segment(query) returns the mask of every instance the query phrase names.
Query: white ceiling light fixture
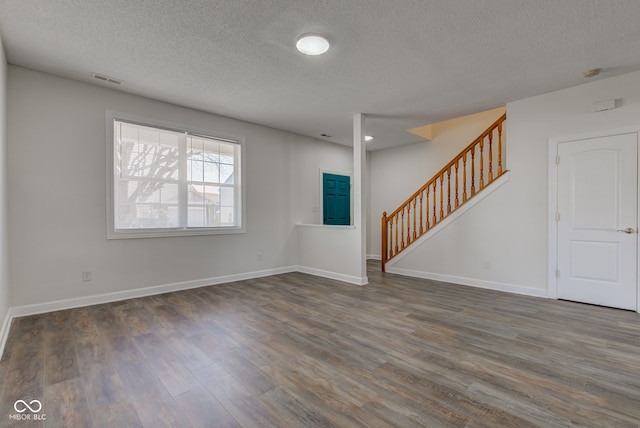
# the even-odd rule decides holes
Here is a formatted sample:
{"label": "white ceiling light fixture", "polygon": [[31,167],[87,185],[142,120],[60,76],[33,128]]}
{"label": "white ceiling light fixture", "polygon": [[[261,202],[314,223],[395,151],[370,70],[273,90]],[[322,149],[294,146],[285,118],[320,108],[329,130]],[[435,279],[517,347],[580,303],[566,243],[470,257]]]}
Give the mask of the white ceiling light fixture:
{"label": "white ceiling light fixture", "polygon": [[374,139],[374,137],[369,135],[365,135],[364,139],[366,142],[370,141]]}
{"label": "white ceiling light fixture", "polygon": [[316,34],[304,34],[298,38],[296,44],[296,48],[302,53],[306,55],[312,55],[310,56],[320,55],[328,51],[330,45],[328,40],[323,36]]}

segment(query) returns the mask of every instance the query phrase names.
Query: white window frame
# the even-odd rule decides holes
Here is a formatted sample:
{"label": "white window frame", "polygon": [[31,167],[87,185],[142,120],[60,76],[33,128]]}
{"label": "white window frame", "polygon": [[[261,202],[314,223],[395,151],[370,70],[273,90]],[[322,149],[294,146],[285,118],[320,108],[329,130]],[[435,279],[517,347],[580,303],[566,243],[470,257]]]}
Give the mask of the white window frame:
{"label": "white window frame", "polygon": [[[246,194],[245,185],[246,167],[245,142],[244,138],[220,133],[205,129],[201,129],[124,113],[106,110],[106,151],[107,175],[106,179],[107,185],[107,228],[106,233],[107,239],[147,238],[183,236],[216,235],[237,234],[246,232]],[[114,161],[114,124],[116,120],[144,126],[152,127],[181,133],[185,133],[233,142],[239,145],[240,159],[238,163],[240,174],[235,175],[236,189],[239,194],[235,201],[235,208],[239,213],[237,219],[239,224],[232,226],[159,228],[135,229],[115,229],[115,212],[116,206],[115,202],[114,173],[115,168]],[[186,210],[186,206],[179,208]]]}

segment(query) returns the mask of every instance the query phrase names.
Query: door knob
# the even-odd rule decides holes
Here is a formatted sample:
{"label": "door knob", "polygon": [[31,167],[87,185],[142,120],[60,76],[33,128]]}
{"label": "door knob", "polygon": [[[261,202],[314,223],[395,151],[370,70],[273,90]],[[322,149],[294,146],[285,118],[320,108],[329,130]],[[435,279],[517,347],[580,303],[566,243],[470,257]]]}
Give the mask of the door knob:
{"label": "door knob", "polygon": [[616,230],[619,232],[623,232],[628,234],[632,234],[637,232],[636,229],[629,227],[621,230]]}

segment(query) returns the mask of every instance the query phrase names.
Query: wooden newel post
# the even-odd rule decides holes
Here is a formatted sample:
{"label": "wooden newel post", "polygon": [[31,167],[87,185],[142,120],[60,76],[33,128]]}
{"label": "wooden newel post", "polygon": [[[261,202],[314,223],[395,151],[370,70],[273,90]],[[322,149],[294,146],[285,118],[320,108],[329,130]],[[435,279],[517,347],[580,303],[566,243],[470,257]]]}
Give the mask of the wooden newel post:
{"label": "wooden newel post", "polygon": [[382,241],[381,244],[381,268],[382,272],[385,272],[385,265],[388,257],[387,250],[388,239],[387,234],[387,214],[385,210],[382,215],[382,220],[381,225],[382,223],[381,236]]}

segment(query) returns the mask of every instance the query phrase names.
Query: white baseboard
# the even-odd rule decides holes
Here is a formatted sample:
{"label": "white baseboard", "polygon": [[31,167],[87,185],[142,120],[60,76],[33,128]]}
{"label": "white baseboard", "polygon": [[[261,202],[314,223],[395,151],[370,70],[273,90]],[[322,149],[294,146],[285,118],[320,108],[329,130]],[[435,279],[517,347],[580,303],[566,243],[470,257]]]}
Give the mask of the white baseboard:
{"label": "white baseboard", "polygon": [[485,280],[435,273],[392,267],[387,267],[386,270],[389,273],[425,279],[435,280],[445,282],[458,284],[480,288],[511,293],[535,297],[548,298],[546,289],[541,289]]}
{"label": "white baseboard", "polygon": [[[334,272],[302,266],[291,266],[286,267],[224,276],[223,276],[122,291],[103,294],[36,304],[19,306],[9,308],[0,330],[0,357],[2,355],[8,336],[11,323],[14,318],[105,303],[202,287],[293,272],[299,272],[340,281],[357,285],[368,285],[368,278],[342,274]],[[511,285],[467,278],[389,267],[386,272],[403,275],[448,282],[501,291],[538,297],[546,297],[546,290]]]}
{"label": "white baseboard", "polygon": [[381,255],[379,254],[368,254],[367,256],[366,254],[366,259],[369,260],[381,260]]}
{"label": "white baseboard", "polygon": [[184,290],[206,286],[245,280],[292,272],[297,270],[295,266],[287,267],[229,275],[161,285],[95,295],[36,304],[13,307],[10,309],[13,318],[61,310],[113,302],[123,300]]}
{"label": "white baseboard", "polygon": [[312,275],[336,280],[357,285],[364,285],[368,284],[368,277],[360,277],[342,274],[330,271],[313,268],[302,266],[297,266],[297,271],[303,273]]}
{"label": "white baseboard", "polygon": [[107,303],[124,300],[190,289],[239,281],[264,277],[293,272],[300,272],[341,281],[358,285],[365,285],[369,282],[367,277],[362,278],[300,266],[287,267],[216,277],[148,287],[102,294],[35,304],[11,307],[7,312],[0,331],[0,357],[2,356],[8,336],[11,323],[14,318],[62,310]]}

